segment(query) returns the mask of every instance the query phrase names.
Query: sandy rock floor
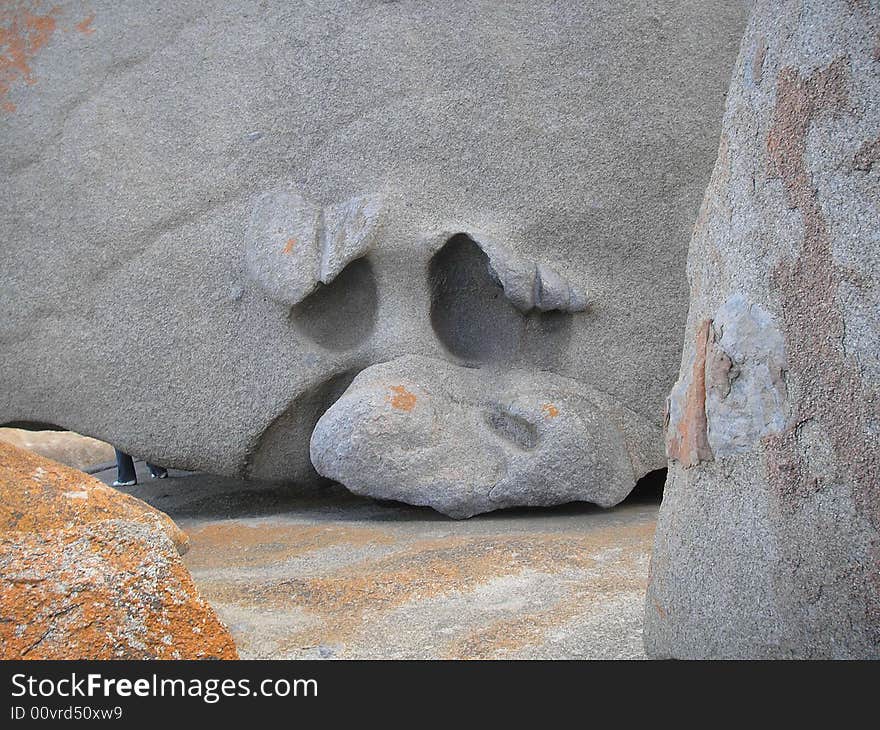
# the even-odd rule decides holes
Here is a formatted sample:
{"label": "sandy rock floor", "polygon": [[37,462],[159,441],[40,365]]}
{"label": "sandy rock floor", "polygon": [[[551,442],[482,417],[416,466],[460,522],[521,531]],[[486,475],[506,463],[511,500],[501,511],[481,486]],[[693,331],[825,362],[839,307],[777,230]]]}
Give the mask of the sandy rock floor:
{"label": "sandy rock floor", "polygon": [[[143,463],[138,464],[140,484],[127,491],[168,513],[190,535],[191,547],[184,559],[200,591],[229,626],[243,658],[642,658],[641,624],[649,558],[659,500],[656,494],[637,495],[611,511],[578,504],[550,510],[510,510],[456,522],[427,509],[364,500],[334,486],[297,494],[282,486],[176,472],[167,480],[150,480]],[[95,475],[110,483],[116,471],[108,470]]]}

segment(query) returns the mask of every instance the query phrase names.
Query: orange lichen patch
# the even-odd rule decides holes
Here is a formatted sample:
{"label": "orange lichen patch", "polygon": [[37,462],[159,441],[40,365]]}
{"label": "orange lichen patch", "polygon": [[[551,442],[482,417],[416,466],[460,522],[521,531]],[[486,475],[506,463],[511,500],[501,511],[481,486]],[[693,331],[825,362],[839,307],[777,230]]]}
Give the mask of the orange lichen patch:
{"label": "orange lichen patch", "polygon": [[231,637],[210,606],[199,595],[170,540],[155,528],[132,522],[111,520],[70,530],[51,530],[43,533],[11,532],[0,535],[0,659],[237,659],[237,653]]}
{"label": "orange lichen patch", "polygon": [[317,550],[343,545],[357,546],[370,545],[389,545],[395,542],[391,535],[376,529],[332,525],[274,524],[246,525],[233,521],[208,525],[191,532],[191,541],[195,547],[188,553],[187,563],[191,570],[221,568],[230,564],[254,567],[275,564]]}
{"label": "orange lichen patch", "polygon": [[107,520],[118,519],[142,523],[160,529],[171,539],[182,553],[186,550],[188,538],[168,516],[140,500],[111,488],[89,475],[0,440],[0,533],[18,531],[41,532],[48,530],[70,528]]}
{"label": "orange lichen patch", "polygon": [[691,467],[702,461],[708,461],[714,458],[708,440],[705,405],[706,397],[706,365],[711,327],[711,320],[703,320],[698,327],[695,340],[696,352],[680,418],[674,423],[669,424],[667,434],[667,454],[670,458],[678,461],[685,467]]}
{"label": "orange lichen patch", "polygon": [[551,574],[571,570],[585,570],[595,566],[598,555],[611,544],[621,549],[621,554],[645,559],[649,552],[654,530],[653,522],[624,527],[608,528],[577,536],[549,533],[522,535],[457,536],[416,542],[390,555],[353,564],[328,575],[251,583],[232,580],[203,581],[202,589],[211,600],[229,604],[241,603],[275,609],[300,608],[317,615],[322,621],[316,626],[289,637],[290,647],[347,641],[364,629],[365,622],[412,602],[455,593],[467,593],[494,579],[518,574],[526,570]]}
{"label": "orange lichen patch", "polygon": [[10,102],[3,102],[0,106],[3,110],[10,113],[15,111],[17,107],[14,103]]}
{"label": "orange lichen patch", "polygon": [[556,418],[560,412],[558,408],[552,403],[546,403],[541,406],[541,411],[543,415],[547,418]]}
{"label": "orange lichen patch", "polygon": [[34,57],[46,45],[56,29],[58,8],[54,7],[44,14],[39,13],[40,2],[11,3],[4,3],[0,8],[0,100],[4,100],[3,107],[5,111],[14,111],[14,105],[10,108],[4,98],[17,80],[21,80],[28,84],[37,83],[31,64]]}
{"label": "orange lichen patch", "polygon": [[291,236],[286,242],[282,250],[282,254],[292,254],[296,243],[296,239]]}
{"label": "orange lichen patch", "polygon": [[89,35],[95,32],[91,25],[95,18],[94,12],[79,23],[75,25],[75,30],[80,33],[84,34]]}
{"label": "orange lichen patch", "polygon": [[417,400],[416,396],[401,385],[389,386],[393,395],[389,396],[389,401],[392,407],[395,409],[407,412],[411,411],[415,406]]}
{"label": "orange lichen patch", "polygon": [[642,595],[647,583],[641,576],[637,577],[615,573],[608,576],[591,578],[569,591],[568,595],[549,608],[495,621],[488,625],[470,632],[447,647],[445,654],[447,659],[500,659],[526,647],[540,645],[551,630],[561,627],[578,616],[599,608],[603,599],[626,593]]}

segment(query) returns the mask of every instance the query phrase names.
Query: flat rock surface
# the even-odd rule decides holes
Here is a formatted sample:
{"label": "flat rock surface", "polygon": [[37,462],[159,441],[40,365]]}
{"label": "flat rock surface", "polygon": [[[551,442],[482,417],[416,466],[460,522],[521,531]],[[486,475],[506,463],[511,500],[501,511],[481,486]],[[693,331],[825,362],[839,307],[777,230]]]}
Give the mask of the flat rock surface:
{"label": "flat rock surface", "polygon": [[[450,520],[429,509],[372,501],[331,485],[295,494],[283,486],[173,471],[167,480],[151,480],[143,462],[137,464],[141,484],[127,491],[170,514],[191,538],[185,561],[200,591],[230,628],[242,658],[642,658],[642,612],[649,556],[659,498],[641,489],[611,511],[583,504],[543,510],[508,510],[461,521]],[[112,470],[96,475],[108,482],[115,476]]]}

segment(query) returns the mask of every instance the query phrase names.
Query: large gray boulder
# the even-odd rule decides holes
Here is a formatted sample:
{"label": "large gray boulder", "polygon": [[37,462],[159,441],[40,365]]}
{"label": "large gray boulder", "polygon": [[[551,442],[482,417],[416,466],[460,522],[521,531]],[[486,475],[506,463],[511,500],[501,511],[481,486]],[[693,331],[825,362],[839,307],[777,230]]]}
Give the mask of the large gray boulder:
{"label": "large gray boulder", "polygon": [[548,372],[599,393],[652,425],[636,451],[651,454],[632,475],[662,466],[662,404],[676,373],[686,306],[684,259],[689,232],[712,165],[728,78],[745,20],[743,3],[697,0],[656,4],[411,2],[96,2],[16,3],[0,20],[15,38],[16,61],[1,78],[0,303],[0,422],[33,421],[64,426],[168,466],[263,478],[316,479],[308,450],[314,423],[366,367],[409,354],[470,367]]}
{"label": "large gray boulder", "polygon": [[647,472],[654,460],[653,448],[646,449],[654,432],[651,423],[601,393],[590,390],[582,384],[547,372],[465,368],[429,358],[409,356],[364,369],[317,423],[311,438],[311,461],[320,474],[342,483],[358,494],[428,506],[456,518],[516,505],[552,505],[586,500],[608,508],[629,495],[637,475]]}
{"label": "large gray boulder", "polygon": [[696,226],[689,257],[691,298],[680,377],[670,396],[667,444],[671,467],[658,524],[646,610],[645,643],[650,654],[659,657],[839,658],[880,657],[880,404],[880,103],[880,17],[875,4],[825,0],[773,2],[761,0],[752,15],[733,77],[718,157]]}

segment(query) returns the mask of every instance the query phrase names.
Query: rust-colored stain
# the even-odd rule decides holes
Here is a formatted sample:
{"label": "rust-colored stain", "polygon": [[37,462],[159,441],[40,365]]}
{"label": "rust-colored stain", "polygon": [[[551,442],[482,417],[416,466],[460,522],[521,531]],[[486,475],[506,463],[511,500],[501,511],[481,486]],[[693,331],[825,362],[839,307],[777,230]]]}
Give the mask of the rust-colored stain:
{"label": "rust-colored stain", "polygon": [[[792,208],[810,208],[812,199],[817,193],[812,185],[805,160],[807,133],[819,113],[824,110],[832,113],[843,108],[847,99],[846,82],[849,72],[847,59],[843,57],[836,60],[824,69],[818,70],[810,78],[802,79],[795,68],[784,68],[778,73],[776,107],[767,139],[767,162],[768,176],[782,181],[788,204]],[[807,225],[816,226],[816,220],[806,220]]]}
{"label": "rust-colored stain", "polygon": [[[804,240],[799,255],[781,262],[773,272],[772,282],[779,292],[784,336],[789,350],[790,373],[804,384],[789,430],[768,439],[768,470],[785,506],[794,510],[815,491],[815,480],[798,444],[798,425],[813,419],[828,436],[841,464],[847,464],[854,486],[855,505],[871,524],[880,528],[880,455],[869,437],[879,395],[876,384],[861,373],[860,364],[844,351],[845,324],[838,297],[839,286],[845,281],[865,287],[864,276],[834,261],[832,237],[805,155],[810,128],[822,118],[833,118],[849,110],[850,61],[844,55],[805,77],[795,68],[783,68],[778,75],[776,106],[767,139],[767,176],[781,179],[789,207],[800,212],[803,222]],[[856,169],[869,168],[876,152],[875,140],[865,141],[854,161]]]}
{"label": "rust-colored stain", "polygon": [[389,545],[394,543],[394,537],[378,529],[349,527],[343,525],[261,524],[256,526],[246,525],[236,521],[208,524],[191,532],[192,543],[197,546],[187,554],[186,564],[193,570],[216,569],[231,565],[254,567],[276,565],[283,561],[298,557],[317,550],[342,546]]}
{"label": "rust-colored stain", "polygon": [[[455,536],[411,542],[391,554],[350,564],[323,575],[283,579],[231,580],[203,578],[198,582],[206,596],[214,602],[230,605],[257,605],[264,609],[277,610],[302,609],[320,619],[317,625],[297,632],[288,637],[285,649],[296,650],[305,646],[353,641],[366,630],[371,622],[404,605],[444,595],[467,593],[492,580],[528,571],[555,574],[563,571],[588,570],[596,567],[597,556],[610,545],[621,549],[614,562],[633,566],[647,558],[654,532],[653,521],[641,524],[601,529],[582,535],[543,533],[523,535],[498,534]],[[639,569],[633,568],[642,591],[646,582]],[[199,533],[193,532],[193,542],[198,543]],[[192,551],[197,555],[200,549],[197,544]],[[549,617],[545,624],[548,628],[553,622]]]}
{"label": "rust-colored stain", "polygon": [[292,254],[296,243],[296,239],[291,236],[286,242],[282,250],[282,254]]}
{"label": "rust-colored stain", "polygon": [[691,467],[702,461],[711,461],[714,457],[708,442],[707,430],[708,426],[705,408],[706,396],[706,365],[712,321],[708,319],[702,321],[698,327],[695,339],[695,357],[683,407],[683,411],[677,423],[671,423],[667,435],[667,453],[670,458],[678,461],[685,467]]}
{"label": "rust-colored stain", "polygon": [[0,8],[0,96],[5,111],[14,111],[15,106],[4,99],[16,81],[20,80],[29,85],[35,84],[37,80],[31,66],[32,60],[47,43],[57,28],[56,16],[59,11],[57,7],[52,7],[47,13],[39,14],[40,2],[28,3]]}
{"label": "rust-colored stain", "polygon": [[560,412],[558,408],[552,403],[546,403],[541,406],[541,411],[543,415],[547,418],[556,418]]}
{"label": "rust-colored stain", "polygon": [[[69,27],[63,28],[58,25],[62,12],[58,5],[46,9],[40,0],[24,0],[20,2],[0,2],[0,109],[7,113],[15,112],[17,107],[5,97],[18,81],[32,86],[38,82],[32,66],[33,60],[48,43],[56,31],[70,31]],[[73,27],[78,33],[89,35],[95,32],[91,25],[96,15],[92,14]]]}
{"label": "rust-colored stain", "polygon": [[392,394],[389,398],[391,406],[395,409],[407,412],[412,411],[415,406],[417,400],[416,396],[400,384],[395,386],[389,386]]}
{"label": "rust-colored stain", "polygon": [[578,616],[601,611],[603,598],[629,593],[641,597],[645,589],[645,582],[643,578],[616,572],[612,575],[591,576],[570,589],[564,597],[548,608],[494,621],[487,626],[478,628],[449,644],[445,652],[445,659],[493,659],[509,657],[515,652],[530,646],[541,645],[550,631],[561,627]]}
{"label": "rust-colored stain", "polygon": [[[864,99],[849,100],[850,58],[843,55],[825,66],[803,75],[797,68],[784,68],[778,73],[776,102],[766,144],[768,176],[781,180],[789,208],[799,211],[803,224],[803,241],[798,253],[779,262],[770,279],[777,294],[791,377],[800,385],[787,430],[764,439],[768,479],[784,515],[801,515],[814,508],[816,489],[821,489],[822,467],[818,475],[799,441],[800,425],[810,421],[828,438],[841,473],[845,473],[856,511],[875,529],[880,529],[880,455],[871,437],[880,395],[877,383],[863,372],[860,362],[845,350],[846,324],[838,293],[843,281],[863,288],[870,285],[863,274],[835,261],[832,231],[824,213],[817,184],[812,178],[807,156],[807,142],[813,125],[847,114]],[[880,618],[880,587],[877,583],[876,563],[861,561],[847,578],[857,602],[864,603],[867,616]],[[801,543],[795,540],[790,554],[780,556],[780,564],[792,566],[792,584],[814,585],[814,574],[800,575],[802,562]],[[872,140],[865,140],[853,162],[856,170],[870,167],[875,148]]]}
{"label": "rust-colored stain", "polygon": [[94,28],[90,27],[95,18],[95,14],[93,13],[82,21],[74,26],[77,32],[87,35],[90,35],[94,33]]}

